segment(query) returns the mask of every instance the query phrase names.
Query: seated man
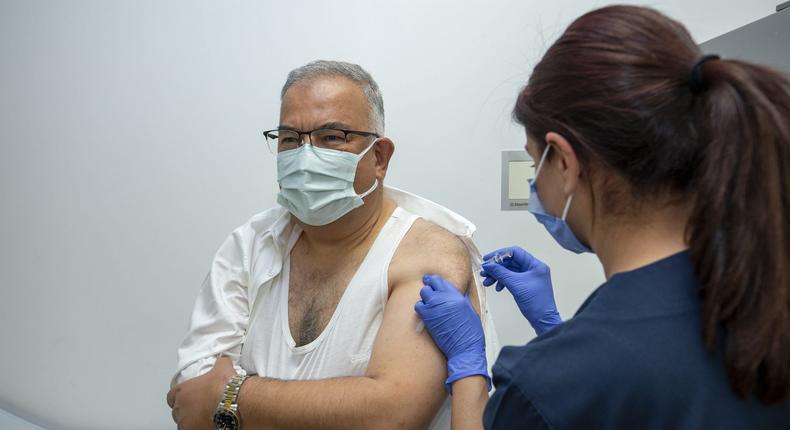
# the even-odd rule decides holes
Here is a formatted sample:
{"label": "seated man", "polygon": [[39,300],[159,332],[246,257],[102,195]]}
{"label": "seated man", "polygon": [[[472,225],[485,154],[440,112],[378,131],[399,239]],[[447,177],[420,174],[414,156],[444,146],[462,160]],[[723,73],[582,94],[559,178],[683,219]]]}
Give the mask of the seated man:
{"label": "seated man", "polygon": [[414,310],[424,274],[439,274],[469,293],[485,325],[490,364],[496,349],[493,326],[478,277],[480,253],[470,239],[475,226],[447,209],[416,196],[382,185],[395,144],[384,136],[383,102],[377,85],[361,67],[347,63],[319,61],[291,71],[282,91],[279,128],[264,133],[277,156],[278,206],[255,216],[229,236],[218,252],[196,302],[188,332],[178,352],[179,364],[167,398],[180,429],[213,428],[212,417],[234,421],[237,414],[245,428],[358,429],[396,428],[401,429],[449,428],[445,359],[422,326]]}

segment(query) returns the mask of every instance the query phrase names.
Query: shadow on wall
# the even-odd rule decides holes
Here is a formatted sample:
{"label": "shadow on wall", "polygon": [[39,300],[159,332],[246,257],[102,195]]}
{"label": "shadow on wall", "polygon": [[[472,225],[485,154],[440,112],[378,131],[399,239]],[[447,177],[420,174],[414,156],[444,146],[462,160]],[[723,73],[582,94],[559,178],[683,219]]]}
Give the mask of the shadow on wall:
{"label": "shadow on wall", "polygon": [[9,430],[44,430],[44,428],[33,424],[23,419],[4,410],[0,409],[0,429]]}

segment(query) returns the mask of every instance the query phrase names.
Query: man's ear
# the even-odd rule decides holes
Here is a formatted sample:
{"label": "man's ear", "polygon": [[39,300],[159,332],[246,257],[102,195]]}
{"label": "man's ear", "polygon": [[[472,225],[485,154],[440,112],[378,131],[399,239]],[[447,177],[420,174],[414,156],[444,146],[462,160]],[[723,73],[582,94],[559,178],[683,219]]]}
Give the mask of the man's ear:
{"label": "man's ear", "polygon": [[395,147],[393,141],[386,137],[384,137],[379,139],[371,150],[375,154],[376,170],[376,176],[379,181],[381,181],[385,178],[390,160],[394,153]]}
{"label": "man's ear", "polygon": [[553,160],[564,179],[564,185],[563,192],[567,195],[572,194],[575,190],[578,184],[581,169],[579,161],[570,143],[560,134],[553,132],[547,132],[545,139],[547,144],[552,146],[555,153]]}

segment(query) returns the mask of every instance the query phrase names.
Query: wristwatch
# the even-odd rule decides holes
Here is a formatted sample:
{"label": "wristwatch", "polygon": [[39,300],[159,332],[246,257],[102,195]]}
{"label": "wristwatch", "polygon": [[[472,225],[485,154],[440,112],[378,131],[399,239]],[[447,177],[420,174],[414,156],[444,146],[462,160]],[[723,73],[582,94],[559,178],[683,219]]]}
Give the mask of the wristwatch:
{"label": "wristwatch", "polygon": [[244,370],[242,370],[232,377],[227,384],[224,393],[223,397],[214,413],[213,420],[217,430],[240,430],[241,426],[237,403],[238,395],[241,386],[248,376]]}

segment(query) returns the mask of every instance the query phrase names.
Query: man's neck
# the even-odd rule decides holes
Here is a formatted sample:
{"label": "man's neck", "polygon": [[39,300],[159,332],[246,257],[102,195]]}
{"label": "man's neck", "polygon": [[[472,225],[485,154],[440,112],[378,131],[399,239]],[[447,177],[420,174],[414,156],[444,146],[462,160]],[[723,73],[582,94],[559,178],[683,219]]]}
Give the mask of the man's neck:
{"label": "man's neck", "polygon": [[378,232],[384,225],[395,208],[395,203],[381,193],[374,193],[369,196],[364,205],[354,210],[337,221],[325,226],[317,226],[302,225],[303,233],[300,239],[309,250],[317,255],[338,255],[338,250],[344,250],[344,254],[358,248],[367,246],[376,236]]}
{"label": "man's neck", "polygon": [[607,280],[617,273],[629,271],[642,267],[687,249],[688,245],[685,238],[685,230],[689,218],[687,209],[679,207],[670,207],[655,211],[648,215],[633,217],[629,220],[614,219],[599,226],[591,242],[596,254],[603,266]]}

